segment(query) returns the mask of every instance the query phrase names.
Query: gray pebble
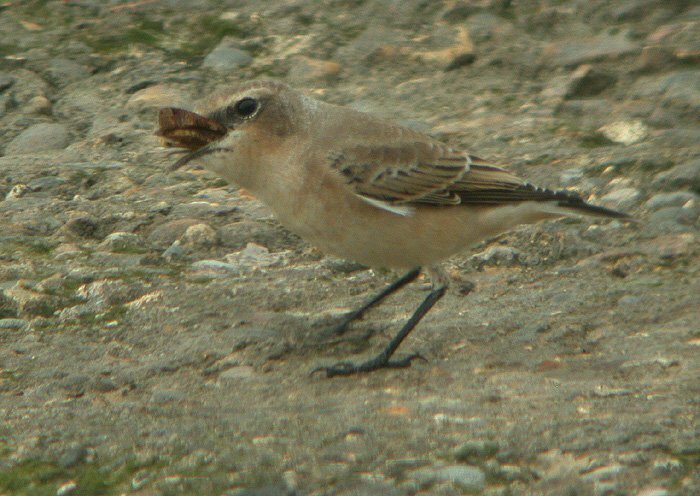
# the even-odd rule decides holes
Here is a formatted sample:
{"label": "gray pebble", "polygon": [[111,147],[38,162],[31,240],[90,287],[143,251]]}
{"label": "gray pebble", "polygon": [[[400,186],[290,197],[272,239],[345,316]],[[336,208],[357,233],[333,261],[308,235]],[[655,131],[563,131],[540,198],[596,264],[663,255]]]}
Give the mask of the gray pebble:
{"label": "gray pebble", "polygon": [[0,329],[24,329],[29,327],[29,323],[25,320],[12,318],[4,318],[0,320]]}
{"label": "gray pebble", "polygon": [[44,96],[47,94],[49,87],[48,83],[42,79],[39,75],[32,71],[24,69],[19,69],[14,71],[12,76],[16,81],[8,92],[13,101],[21,106],[36,96]]}
{"label": "gray pebble", "polygon": [[562,186],[566,186],[579,185],[584,176],[584,172],[583,168],[575,168],[573,169],[568,169],[564,171],[560,174],[560,182]]}
{"label": "gray pebble", "polygon": [[192,263],[192,269],[196,271],[209,271],[221,273],[237,274],[241,272],[241,268],[239,264],[235,264],[223,262],[218,260],[203,260]]}
{"label": "gray pebble", "polygon": [[368,269],[367,267],[361,264],[349,260],[327,257],[322,260],[320,265],[334,273],[339,274],[347,274]]}
{"label": "gray pebble", "polygon": [[559,65],[570,66],[570,67],[577,66],[583,63],[604,59],[612,59],[638,50],[638,46],[630,41],[629,41],[626,33],[622,32],[614,35],[604,34],[594,37],[581,39],[576,42],[564,43],[557,47],[555,56],[548,59]]}
{"label": "gray pebble", "polygon": [[67,222],[62,230],[69,233],[82,237],[93,238],[91,237],[96,237],[100,229],[100,221],[96,218],[89,215],[80,215],[73,218]]}
{"label": "gray pebble", "polygon": [[5,155],[17,155],[61,149],[65,148],[69,142],[69,136],[67,127],[65,125],[56,123],[39,123],[28,128],[13,139],[7,146],[5,150]]}
{"label": "gray pebble", "polygon": [[668,189],[689,188],[696,192],[700,192],[700,158],[674,166],[668,170],[660,173],[656,175],[652,182],[652,186],[659,188]]}
{"label": "gray pebble", "polygon": [[9,74],[2,72],[0,72],[0,93],[1,93],[10,88],[15,82],[15,78]]}
{"label": "gray pebble", "polygon": [[150,400],[150,402],[158,404],[163,404],[184,399],[184,394],[178,391],[168,390],[157,390],[152,393]]}
{"label": "gray pebble", "polygon": [[161,256],[167,260],[170,261],[181,259],[184,255],[185,251],[181,244],[179,240],[176,240],[163,252]]}
{"label": "gray pebble", "polygon": [[470,257],[470,260],[475,266],[480,268],[486,265],[493,266],[507,266],[520,265],[520,261],[522,253],[518,250],[514,248],[505,246],[493,246],[485,250]]}
{"label": "gray pebble", "polygon": [[588,97],[596,95],[600,93],[609,87],[615,84],[617,79],[613,74],[596,69],[591,66],[586,65],[580,67],[575,71],[570,80],[566,90],[565,98],[569,99],[574,98]]}
{"label": "gray pebble", "polygon": [[603,196],[600,201],[604,204],[623,210],[634,206],[641,195],[637,189],[629,187],[625,187],[616,189]]}
{"label": "gray pebble", "polygon": [[236,383],[242,380],[249,379],[255,375],[255,371],[253,367],[243,365],[230,368],[224,371],[219,374],[218,382],[227,382]]}
{"label": "gray pebble", "polygon": [[4,116],[14,105],[14,101],[10,95],[4,94],[0,94],[0,117]]}
{"label": "gray pebble", "polygon": [[625,467],[619,464],[612,464],[614,465],[604,466],[591,471],[581,476],[581,479],[586,482],[599,481],[608,480],[618,475],[624,471]]}
{"label": "gray pebble", "polygon": [[59,381],[59,386],[70,395],[80,395],[84,394],[86,385],[89,383],[90,379],[89,377],[85,375],[74,374],[66,377]]}
{"label": "gray pebble", "polygon": [[696,70],[690,70],[688,71],[680,71],[672,73],[662,80],[661,90],[664,96],[663,100],[665,103],[693,111],[697,111],[700,107],[700,71]]}
{"label": "gray pebble", "polygon": [[668,232],[687,231],[689,227],[696,223],[700,215],[700,208],[666,207],[668,208],[662,208],[654,212],[649,216],[648,224],[655,232]]}
{"label": "gray pebble", "polygon": [[505,481],[510,482],[518,480],[522,480],[526,478],[524,474],[522,468],[515,465],[500,465],[498,472],[498,477]]}
{"label": "gray pebble", "polygon": [[87,458],[89,453],[87,447],[78,445],[80,446],[73,446],[67,449],[61,456],[58,461],[58,465],[62,468],[69,468],[74,467],[84,462]]}
{"label": "gray pebble", "polygon": [[610,496],[618,494],[618,485],[613,482],[597,482],[594,487],[594,496]]}
{"label": "gray pebble", "polygon": [[170,217],[201,217],[214,216],[219,212],[219,208],[217,205],[204,201],[195,201],[193,202],[176,204],[170,213]]}
{"label": "gray pebble", "polygon": [[56,176],[45,176],[33,180],[28,183],[27,187],[33,191],[45,191],[56,187],[66,183],[66,179]]}
{"label": "gray pebble", "polygon": [[145,251],[146,244],[142,237],[136,234],[127,232],[115,232],[108,235],[100,245],[100,249],[108,250],[114,252],[138,252]]}
{"label": "gray pebble", "polygon": [[67,496],[74,493],[78,488],[77,483],[73,481],[69,481],[59,486],[56,492],[56,496]]}
{"label": "gray pebble", "polygon": [[665,477],[682,472],[683,468],[683,464],[678,460],[673,458],[664,459],[655,461],[652,466],[652,473],[656,475],[661,477]]}
{"label": "gray pebble", "polygon": [[182,243],[190,247],[197,249],[206,249],[210,248],[218,243],[218,235],[215,229],[209,225],[204,223],[198,223],[190,226],[186,229],[181,238]]}
{"label": "gray pebble", "polygon": [[252,56],[247,52],[237,47],[236,41],[230,38],[224,38],[205,58],[203,62],[203,67],[212,69],[218,72],[229,72],[238,68],[246,66],[251,64],[253,60]]}
{"label": "gray pebble", "polygon": [[21,198],[31,191],[29,187],[25,184],[19,183],[21,184],[15,184],[5,196],[5,200],[13,200]]}
{"label": "gray pebble", "polygon": [[250,241],[266,247],[271,250],[277,250],[282,249],[288,236],[286,232],[279,227],[262,222],[250,221],[241,221],[223,226],[219,232],[221,245],[227,248],[235,250],[243,249]]}
{"label": "gray pebble", "polygon": [[156,226],[147,237],[148,243],[154,248],[158,250],[166,250],[183,235],[187,228],[193,225],[199,224],[201,221],[191,218],[185,218],[172,221],[169,221]]}
{"label": "gray pebble", "polygon": [[282,264],[286,261],[286,254],[282,252],[271,253],[267,248],[253,243],[248,243],[245,249],[225,256],[226,261],[236,265],[245,270],[249,270],[256,267],[266,267],[275,266]]}
{"label": "gray pebble", "polygon": [[430,467],[424,467],[409,473],[410,477],[418,481],[422,488],[428,487],[436,483],[445,482],[450,482],[465,492],[479,492],[484,490],[485,486],[485,475],[483,471],[476,467],[459,465],[436,468]]}
{"label": "gray pebble", "polygon": [[649,489],[644,489],[639,492],[636,496],[669,496],[670,492],[665,489],[659,488],[647,488]]}
{"label": "gray pebble", "polygon": [[78,296],[92,304],[98,309],[113,305],[123,304],[133,300],[142,295],[142,289],[137,283],[133,284],[127,283],[121,280],[113,279],[106,279],[96,281],[80,287],[76,292]]}
{"label": "gray pebble", "polygon": [[61,87],[74,82],[85,79],[89,76],[89,72],[87,68],[72,60],[63,58],[53,58],[49,64],[47,78],[54,84]]}
{"label": "gray pebble", "polygon": [[681,207],[691,201],[695,201],[697,203],[700,196],[694,193],[685,191],[675,191],[677,192],[665,193],[659,193],[650,198],[645,204],[648,209],[652,210],[656,210],[667,207]]}
{"label": "gray pebble", "polygon": [[485,459],[495,456],[499,449],[498,443],[494,441],[483,441],[480,440],[476,441],[469,441],[464,443],[455,449],[454,454],[456,460],[463,462],[478,459]]}
{"label": "gray pebble", "polygon": [[111,379],[107,377],[97,377],[92,384],[92,388],[94,391],[104,393],[114,391],[118,388],[117,384]]}
{"label": "gray pebble", "polygon": [[642,300],[639,296],[630,295],[626,295],[622,297],[617,302],[618,306],[630,306],[639,304]]}
{"label": "gray pebble", "polygon": [[151,480],[152,474],[150,471],[144,470],[140,470],[132,477],[131,484],[131,488],[133,491],[137,491],[141,489]]}

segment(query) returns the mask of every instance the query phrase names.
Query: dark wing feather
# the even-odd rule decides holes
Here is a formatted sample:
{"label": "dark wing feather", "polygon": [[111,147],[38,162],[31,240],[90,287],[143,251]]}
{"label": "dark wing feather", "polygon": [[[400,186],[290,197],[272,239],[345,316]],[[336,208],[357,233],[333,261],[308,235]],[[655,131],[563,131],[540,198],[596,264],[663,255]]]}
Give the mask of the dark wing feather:
{"label": "dark wing feather", "polygon": [[394,204],[427,203],[437,205],[453,205],[461,203],[458,195],[450,188],[467,173],[469,166],[469,157],[465,154],[453,151],[447,146],[437,143],[417,142],[393,146],[357,146],[346,149],[331,158],[331,168],[339,172],[357,195],[372,200]]}

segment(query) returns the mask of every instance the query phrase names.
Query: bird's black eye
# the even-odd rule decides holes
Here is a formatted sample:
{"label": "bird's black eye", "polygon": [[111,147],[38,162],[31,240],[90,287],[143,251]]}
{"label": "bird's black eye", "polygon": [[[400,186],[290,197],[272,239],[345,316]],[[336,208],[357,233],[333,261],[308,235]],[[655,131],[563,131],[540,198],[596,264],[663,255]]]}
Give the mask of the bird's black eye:
{"label": "bird's black eye", "polygon": [[246,118],[250,117],[258,110],[259,104],[257,100],[253,98],[249,97],[245,97],[240,100],[236,103],[234,107],[236,114],[240,117]]}

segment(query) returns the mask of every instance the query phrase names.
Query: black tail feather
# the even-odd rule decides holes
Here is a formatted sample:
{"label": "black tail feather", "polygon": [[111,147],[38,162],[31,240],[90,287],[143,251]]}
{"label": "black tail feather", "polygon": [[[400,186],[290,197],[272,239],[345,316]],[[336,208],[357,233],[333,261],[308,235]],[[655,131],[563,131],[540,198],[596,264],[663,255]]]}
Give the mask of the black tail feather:
{"label": "black tail feather", "polygon": [[627,213],[588,203],[580,196],[573,192],[561,190],[557,191],[538,187],[525,183],[513,189],[486,189],[460,194],[461,204],[504,204],[521,202],[525,201],[550,202],[556,201],[557,206],[566,209],[577,211],[583,214],[629,220],[633,220]]}

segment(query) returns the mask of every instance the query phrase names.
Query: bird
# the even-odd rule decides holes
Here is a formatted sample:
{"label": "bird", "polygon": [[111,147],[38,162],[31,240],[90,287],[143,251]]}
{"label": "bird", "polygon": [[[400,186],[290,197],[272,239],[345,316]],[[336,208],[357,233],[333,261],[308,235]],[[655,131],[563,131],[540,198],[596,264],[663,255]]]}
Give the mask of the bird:
{"label": "bird", "polygon": [[441,263],[479,242],[521,225],[575,214],[630,220],[628,214],[589,203],[575,192],[535,187],[507,170],[418,131],[356,110],[320,101],[276,80],[254,80],[227,87],[207,98],[193,111],[172,107],[161,108],[158,115],[159,127],[156,133],[164,146],[177,148],[185,154],[171,166],[172,171],[194,162],[254,195],[271,209],[282,225],[326,253],[371,267],[405,271],[403,275],[355,310],[345,314],[332,331],[338,336],[371,308],[424,273],[431,279],[431,290],[398,332],[376,356],[358,363],[346,361],[314,369],[328,377],[345,376],[384,369],[408,367],[421,356],[418,352],[396,359],[393,354],[418,323],[445,294],[450,280]]}

